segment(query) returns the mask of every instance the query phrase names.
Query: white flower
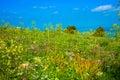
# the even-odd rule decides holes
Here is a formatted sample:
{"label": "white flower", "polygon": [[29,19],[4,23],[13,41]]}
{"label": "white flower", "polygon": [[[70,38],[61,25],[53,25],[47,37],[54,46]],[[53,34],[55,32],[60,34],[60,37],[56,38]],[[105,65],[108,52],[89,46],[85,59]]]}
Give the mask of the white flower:
{"label": "white flower", "polygon": [[104,72],[100,72],[100,71],[96,73],[97,76],[101,76],[103,73]]}
{"label": "white flower", "polygon": [[91,74],[87,73],[85,74],[88,76]]}

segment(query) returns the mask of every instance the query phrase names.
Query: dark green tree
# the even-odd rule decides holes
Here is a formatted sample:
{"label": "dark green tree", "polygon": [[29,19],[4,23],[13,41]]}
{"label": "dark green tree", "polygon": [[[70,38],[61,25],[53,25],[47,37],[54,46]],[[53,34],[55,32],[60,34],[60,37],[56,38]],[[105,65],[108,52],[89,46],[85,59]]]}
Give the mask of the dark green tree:
{"label": "dark green tree", "polygon": [[104,37],[105,36],[105,32],[104,28],[100,27],[98,28],[94,31],[93,36],[100,37]]}
{"label": "dark green tree", "polygon": [[76,34],[77,32],[77,30],[75,26],[68,26],[64,31],[65,33]]}

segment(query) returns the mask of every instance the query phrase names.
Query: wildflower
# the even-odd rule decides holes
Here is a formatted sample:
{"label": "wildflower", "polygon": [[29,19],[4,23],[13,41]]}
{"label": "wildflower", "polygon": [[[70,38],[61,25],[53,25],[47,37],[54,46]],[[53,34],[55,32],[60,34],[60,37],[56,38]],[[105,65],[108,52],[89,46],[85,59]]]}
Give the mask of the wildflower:
{"label": "wildflower", "polygon": [[28,69],[29,63],[30,62],[27,62],[22,64],[17,68],[20,69]]}
{"label": "wildflower", "polygon": [[69,58],[72,62],[73,58],[72,55],[71,57],[70,55]]}
{"label": "wildflower", "polygon": [[72,52],[66,52],[66,55],[72,55],[74,53]]}
{"label": "wildflower", "polygon": [[17,78],[14,78],[14,80],[17,80]]}
{"label": "wildflower", "polygon": [[31,45],[31,48],[29,49],[34,50],[35,49],[35,45]]}
{"label": "wildflower", "polygon": [[16,49],[13,49],[13,52],[16,52]]}
{"label": "wildflower", "polygon": [[57,67],[56,66],[56,71],[59,72],[61,70]]}
{"label": "wildflower", "polygon": [[88,76],[91,74],[87,73],[85,74]]}
{"label": "wildflower", "polygon": [[83,61],[86,60],[84,58],[80,58],[82,62]]}
{"label": "wildflower", "polygon": [[34,57],[34,58],[35,63],[38,63],[38,65],[41,61],[40,57]]}
{"label": "wildflower", "polygon": [[37,70],[33,68],[32,70],[35,71]]}
{"label": "wildflower", "polygon": [[7,48],[6,53],[10,53],[10,50],[8,49]]}
{"label": "wildflower", "polygon": [[61,66],[62,69],[64,69],[64,66]]}
{"label": "wildflower", "polygon": [[104,72],[100,72],[100,71],[96,73],[97,76],[101,76],[103,73]]}
{"label": "wildflower", "polygon": [[15,46],[15,48],[16,50],[18,46]]}
{"label": "wildflower", "polygon": [[108,64],[106,67],[110,67]]}
{"label": "wildflower", "polygon": [[7,65],[10,65],[11,62],[12,61],[8,60]]}
{"label": "wildflower", "polygon": [[4,41],[2,40],[0,40],[0,44],[4,43]]}
{"label": "wildflower", "polygon": [[21,53],[23,51],[23,47],[21,43],[18,47],[17,45],[18,52]]}
{"label": "wildflower", "polygon": [[22,80],[26,80],[28,79],[24,77]]}
{"label": "wildflower", "polygon": [[48,77],[48,75],[45,75],[46,80]]}
{"label": "wildflower", "polygon": [[23,72],[19,72],[21,73],[18,73],[18,75],[23,75]]}
{"label": "wildflower", "polygon": [[56,76],[55,80],[59,80]]}
{"label": "wildflower", "polygon": [[8,57],[7,55],[8,59],[11,59],[11,56],[8,55]]}
{"label": "wildflower", "polygon": [[33,77],[35,80],[37,78],[35,74]]}
{"label": "wildflower", "polygon": [[36,41],[32,42],[35,44],[36,44]]}
{"label": "wildflower", "polygon": [[47,65],[46,64],[44,70],[48,69],[49,66]]}

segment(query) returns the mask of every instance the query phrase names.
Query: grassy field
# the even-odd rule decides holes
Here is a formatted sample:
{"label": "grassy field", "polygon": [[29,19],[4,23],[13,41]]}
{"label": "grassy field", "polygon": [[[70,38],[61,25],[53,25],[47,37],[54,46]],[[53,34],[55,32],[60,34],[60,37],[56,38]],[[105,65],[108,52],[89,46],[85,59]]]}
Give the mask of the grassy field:
{"label": "grassy field", "polygon": [[92,32],[81,33],[75,34],[68,34],[58,30],[54,30],[47,29],[44,32],[34,28],[33,30],[25,29],[23,29],[19,27],[10,27],[0,26],[0,80],[119,80],[120,78],[120,39],[113,38],[99,37],[94,37],[92,36]]}

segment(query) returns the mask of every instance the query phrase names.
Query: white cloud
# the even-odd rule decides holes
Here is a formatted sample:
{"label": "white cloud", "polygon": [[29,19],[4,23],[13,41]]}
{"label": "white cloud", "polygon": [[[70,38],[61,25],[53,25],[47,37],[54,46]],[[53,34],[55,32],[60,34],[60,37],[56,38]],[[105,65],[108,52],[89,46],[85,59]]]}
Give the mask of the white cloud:
{"label": "white cloud", "polygon": [[56,6],[47,6],[50,8],[56,8]]}
{"label": "white cloud", "polygon": [[91,10],[93,12],[103,11],[112,9],[113,8],[112,5],[103,5],[99,6]]}
{"label": "white cloud", "polygon": [[73,10],[81,10],[78,8],[73,8]]}
{"label": "white cloud", "polygon": [[48,9],[48,7],[46,6],[41,6],[38,8],[43,9]]}
{"label": "white cloud", "polygon": [[34,9],[47,9],[49,7],[45,6],[33,6]]}
{"label": "white cloud", "polygon": [[56,6],[34,6],[31,8],[38,9],[47,9],[56,8]]}
{"label": "white cloud", "polygon": [[59,12],[58,11],[54,11],[53,14],[58,14]]}

